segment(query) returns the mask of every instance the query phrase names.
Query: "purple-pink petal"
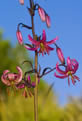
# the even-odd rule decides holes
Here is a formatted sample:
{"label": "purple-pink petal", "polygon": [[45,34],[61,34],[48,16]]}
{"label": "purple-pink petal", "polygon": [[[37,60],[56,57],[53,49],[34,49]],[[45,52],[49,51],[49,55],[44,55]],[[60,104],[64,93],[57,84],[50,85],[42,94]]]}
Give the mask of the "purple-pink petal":
{"label": "purple-pink petal", "polygon": [[13,73],[9,73],[10,71],[9,70],[5,70],[3,73],[3,75],[1,77],[2,82],[7,85],[10,86],[12,81],[16,84],[20,83],[22,80],[22,74],[23,76],[21,68],[18,66],[17,67],[18,73],[17,74]]}
{"label": "purple-pink petal", "polygon": [[79,81],[80,81],[80,78],[78,76],[74,75],[73,74],[74,79],[75,79]]}
{"label": "purple-pink petal", "polygon": [[28,38],[32,44],[37,45],[41,44],[37,41],[33,39],[32,38],[29,34],[28,37]]}
{"label": "purple-pink petal", "polygon": [[28,83],[31,83],[31,79],[29,74],[27,78]]}
{"label": "purple-pink petal", "polygon": [[7,81],[7,77],[3,74],[1,77],[1,81],[6,85],[10,86],[10,83],[8,79]]}
{"label": "purple-pink petal", "polygon": [[68,72],[66,70],[64,71],[59,68],[59,63],[57,61],[56,68],[57,72],[64,75]]}
{"label": "purple-pink petal", "polygon": [[72,66],[70,57],[67,57],[67,70],[72,70]]}
{"label": "purple-pink petal", "polygon": [[10,72],[9,70],[5,70],[3,73],[3,75],[5,75]]}
{"label": "purple-pink petal", "polygon": [[46,42],[46,45],[48,45],[52,44],[56,42],[57,39],[58,41],[58,37],[54,38],[53,40]]}
{"label": "purple-pink petal", "polygon": [[25,88],[25,84],[23,83],[17,86],[15,86],[19,89]]}
{"label": "purple-pink petal", "polygon": [[36,48],[31,48],[25,45],[23,46],[28,50],[34,51],[38,49]]}
{"label": "purple-pink petal", "polygon": [[69,76],[65,75],[61,76],[55,73],[54,76],[57,76],[55,77],[63,79]]}
{"label": "purple-pink petal", "polygon": [[51,51],[55,49],[49,46],[47,46],[47,48],[50,52]]}
{"label": "purple-pink petal", "polygon": [[72,84],[75,85],[76,81],[72,75],[71,81],[72,79]]}
{"label": "purple-pink petal", "polygon": [[21,68],[18,66],[15,68],[18,70],[18,74],[15,75],[17,75],[17,79],[15,80],[15,84],[17,84],[21,82],[22,80],[23,73]]}
{"label": "purple-pink petal", "polygon": [[35,82],[32,82],[32,86],[35,87],[36,86]]}
{"label": "purple-pink petal", "polygon": [[71,62],[74,68],[74,73],[77,71],[79,64],[75,59],[71,59]]}

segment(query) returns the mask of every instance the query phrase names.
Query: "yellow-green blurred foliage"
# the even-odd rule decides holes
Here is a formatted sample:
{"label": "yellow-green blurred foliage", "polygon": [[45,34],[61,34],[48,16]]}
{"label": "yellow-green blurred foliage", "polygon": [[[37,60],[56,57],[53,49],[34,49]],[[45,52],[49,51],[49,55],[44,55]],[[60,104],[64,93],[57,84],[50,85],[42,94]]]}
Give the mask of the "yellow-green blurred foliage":
{"label": "yellow-green blurred foliage", "polygon": [[[68,103],[65,107],[60,107],[57,102],[57,97],[55,96],[55,92],[51,91],[47,94],[49,87],[49,85],[45,83],[45,82],[41,80],[38,89],[38,105],[39,121],[82,121],[82,99],[74,100],[76,99],[70,98],[70,99],[69,105]],[[12,90],[11,89],[9,97],[6,93],[6,91],[4,92],[6,86],[0,81],[0,121],[34,121],[34,107],[33,103],[34,101],[33,97],[29,97],[25,99],[20,92],[16,94],[17,93],[12,92]],[[0,78],[3,71],[3,70],[8,69],[12,70],[12,71],[16,70],[16,65],[20,65],[23,70],[25,71],[30,68],[28,64],[23,66],[24,65],[21,65],[22,62],[27,59],[31,59],[30,58],[26,51],[23,47],[17,46],[14,48],[10,45],[9,41],[5,40],[3,42],[3,37],[1,32],[0,35]]]}

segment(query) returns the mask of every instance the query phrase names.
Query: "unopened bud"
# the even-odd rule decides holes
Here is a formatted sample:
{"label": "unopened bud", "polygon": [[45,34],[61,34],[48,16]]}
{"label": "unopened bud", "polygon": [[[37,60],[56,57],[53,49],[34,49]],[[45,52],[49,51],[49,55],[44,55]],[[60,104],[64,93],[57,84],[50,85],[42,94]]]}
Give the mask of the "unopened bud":
{"label": "unopened bud", "polygon": [[40,17],[42,21],[45,21],[46,20],[45,16],[45,12],[43,8],[39,7],[38,8],[38,12]]}
{"label": "unopened bud", "polygon": [[24,0],[19,0],[19,3],[22,5],[24,5]]}
{"label": "unopened bud", "polygon": [[17,39],[20,45],[24,44],[23,43],[23,40],[21,32],[18,30],[16,33]]}
{"label": "unopened bud", "polygon": [[58,57],[62,64],[65,64],[65,59],[62,51],[58,46],[56,49]]}
{"label": "unopened bud", "polygon": [[50,27],[51,23],[50,18],[47,14],[46,17],[46,21],[47,27]]}

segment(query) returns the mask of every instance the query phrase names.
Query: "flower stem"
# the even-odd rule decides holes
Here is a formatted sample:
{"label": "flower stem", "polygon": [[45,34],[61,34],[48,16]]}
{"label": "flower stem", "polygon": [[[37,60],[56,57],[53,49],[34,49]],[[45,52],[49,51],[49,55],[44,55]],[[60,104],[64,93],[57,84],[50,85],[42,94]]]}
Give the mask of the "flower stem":
{"label": "flower stem", "polygon": [[[38,121],[38,75],[39,74],[35,73],[35,81],[36,85],[34,89],[34,113],[35,121]],[[35,35],[34,26],[34,17],[35,16],[31,15],[31,19],[32,29],[33,38],[35,39]],[[37,73],[38,60],[38,54],[36,50],[35,53],[35,69]],[[33,3],[33,0],[29,0],[30,2],[30,7],[32,10],[33,5],[32,7]]]}
{"label": "flower stem", "polygon": [[[35,121],[38,121],[38,79],[37,72],[35,75],[36,85],[34,89],[34,109],[35,117]],[[35,52],[35,68],[37,71],[37,66],[38,58],[38,54],[39,53]]]}

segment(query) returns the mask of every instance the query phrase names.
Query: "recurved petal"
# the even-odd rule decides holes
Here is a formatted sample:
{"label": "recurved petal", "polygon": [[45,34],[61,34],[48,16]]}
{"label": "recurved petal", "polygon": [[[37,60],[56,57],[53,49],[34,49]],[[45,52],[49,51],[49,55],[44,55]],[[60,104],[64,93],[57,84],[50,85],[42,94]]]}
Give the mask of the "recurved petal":
{"label": "recurved petal", "polygon": [[29,74],[27,78],[29,84],[30,82],[31,84],[31,79]]}
{"label": "recurved petal", "polygon": [[9,86],[10,86],[10,81],[8,80],[8,76],[7,76],[10,71],[9,70],[5,70],[3,73],[3,75],[1,77],[1,81],[5,84]]}
{"label": "recurved petal", "polygon": [[80,78],[78,76],[74,75],[73,75],[76,80],[80,81]]}
{"label": "recurved petal", "polygon": [[75,85],[76,81],[72,75],[71,81],[72,79],[72,84]]}
{"label": "recurved petal", "polygon": [[79,66],[79,63],[74,59],[72,59],[71,62],[74,68],[74,74],[76,72]]}
{"label": "recurved petal", "polygon": [[48,50],[52,51],[53,50],[55,49],[49,46],[47,46]]}
{"label": "recurved petal", "polygon": [[28,50],[34,51],[38,49],[35,47],[36,48],[31,48],[25,45],[23,46]]}
{"label": "recurved petal", "polygon": [[25,84],[23,83],[17,86],[15,86],[19,89],[25,88]]}
{"label": "recurved petal", "polygon": [[57,76],[55,77],[63,79],[69,76],[65,75],[61,76],[55,73],[54,76]]}
{"label": "recurved petal", "polygon": [[56,66],[56,70],[58,73],[68,76],[66,75],[67,71],[66,70],[64,71],[59,68],[59,63],[57,62]]}
{"label": "recurved petal", "polygon": [[3,75],[5,75],[10,72],[9,70],[5,70],[3,73]]}
{"label": "recurved petal", "polygon": [[17,84],[21,82],[22,80],[23,73],[21,68],[18,66],[15,68],[18,70],[18,74],[15,75],[17,75],[17,79],[15,80],[15,84]]}
{"label": "recurved petal", "polygon": [[67,68],[68,72],[70,70],[72,70],[72,65],[70,57],[67,57]]}

